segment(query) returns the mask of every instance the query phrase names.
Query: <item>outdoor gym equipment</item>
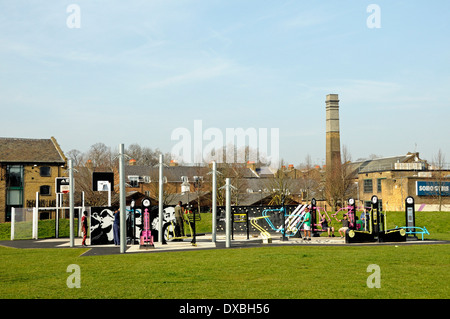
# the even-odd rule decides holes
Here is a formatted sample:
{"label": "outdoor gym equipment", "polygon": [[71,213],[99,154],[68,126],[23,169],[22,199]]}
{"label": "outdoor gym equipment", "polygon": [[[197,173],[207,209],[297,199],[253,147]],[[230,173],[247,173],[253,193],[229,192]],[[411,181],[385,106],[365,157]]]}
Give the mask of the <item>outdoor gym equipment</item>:
{"label": "outdoor gym equipment", "polygon": [[242,211],[238,213],[233,212],[232,215],[231,235],[232,241],[234,238],[234,223],[245,223],[246,227],[246,231],[247,239],[249,239],[249,235],[250,229],[249,224],[248,209],[245,209],[242,213]]}
{"label": "outdoor gym equipment", "polygon": [[143,249],[154,248],[153,237],[151,233],[150,226],[150,214],[148,210],[148,208],[145,208],[143,215],[144,218],[143,223],[144,228],[141,233],[140,240],[140,249]]}
{"label": "outdoor gym equipment", "polygon": [[370,220],[368,224],[370,229],[366,230],[358,230],[350,228],[346,231],[345,238],[345,242],[348,243],[375,242],[373,241],[384,242],[399,242],[406,241],[406,230],[402,228],[387,229],[387,215],[382,213],[379,208],[379,203],[377,195],[372,195],[371,202],[372,206],[368,216],[366,214],[366,219],[369,218]]}
{"label": "outdoor gym equipment", "polygon": [[[322,230],[322,225],[320,222],[322,218],[326,218],[328,221],[332,221],[330,217],[324,208],[320,207],[314,207],[310,210],[313,211],[312,218],[311,229],[311,233],[313,237],[319,237],[321,232],[323,232],[328,231],[323,229]],[[317,221],[317,217],[319,217],[319,221],[318,223]],[[327,226],[331,227],[331,223]],[[319,225],[321,228],[317,228]],[[317,211],[317,216],[316,214]]]}
{"label": "outdoor gym equipment", "polygon": [[406,234],[411,238],[418,239],[416,235],[416,234],[420,234],[422,239],[423,240],[424,240],[424,236],[425,234],[429,235],[430,234],[426,228],[424,227],[417,227],[415,224],[415,210],[414,206],[415,202],[413,197],[412,196],[408,196],[405,200],[405,214],[406,226],[402,227],[398,227],[406,230]]}
{"label": "outdoor gym equipment", "polygon": [[346,215],[347,215],[349,223],[349,229],[356,229],[356,212],[357,210],[355,202],[353,198],[350,198],[348,201],[349,205],[345,207],[340,208],[337,212],[330,216],[336,218],[337,214],[338,214],[342,211],[347,211],[343,214]]}
{"label": "outdoor gym equipment", "polygon": [[[231,206],[230,218],[232,229],[229,231],[235,235],[239,233],[243,235],[247,234],[248,239],[252,233],[260,234],[261,230],[253,225],[252,220],[259,217],[255,222],[271,235],[272,239],[276,234],[283,235],[286,228],[286,237],[301,237],[301,229],[303,225],[303,219],[306,205],[301,204],[299,205],[285,205],[284,208],[279,206]],[[224,206],[217,206],[218,213],[216,225],[218,233],[225,233],[226,213]],[[318,206],[316,211],[319,211]],[[322,230],[317,229],[318,232]]]}
{"label": "outdoor gym equipment", "polygon": [[[273,230],[282,234],[287,237],[291,237],[295,236],[300,229],[304,222],[305,211],[306,205],[301,204],[290,214],[286,214],[286,210],[284,206],[280,208],[276,209],[266,209],[262,211],[262,216]],[[275,227],[269,217],[268,213],[281,213],[284,218],[284,223],[278,227]]]}
{"label": "outdoor gym equipment", "polygon": [[417,227],[419,226],[409,227],[406,226],[402,227],[398,227],[399,229],[403,229],[406,231],[406,235],[412,235],[417,238],[416,234],[421,234],[421,239],[424,240],[424,235],[430,235],[429,231],[425,228],[427,227]]}
{"label": "outdoor gym equipment", "polygon": [[261,219],[265,219],[269,217],[265,216],[259,216],[261,217],[256,217],[251,219],[250,223],[251,223],[253,227],[260,231],[261,236],[263,239],[263,243],[271,243],[272,241],[271,234],[256,222]]}
{"label": "outdoor gym equipment", "polygon": [[[170,240],[170,241],[186,239],[186,238],[193,237],[191,242],[193,246],[196,246],[196,236],[195,225],[196,221],[201,221],[201,215],[195,212],[188,209],[186,213],[182,217],[184,225],[189,227],[190,232],[190,236],[187,236],[186,231],[186,227],[183,227],[183,234],[179,237],[176,236],[175,230],[176,224],[176,220],[174,216],[170,217],[168,222],[165,223],[163,227],[163,243],[165,243]],[[174,215],[173,212],[170,212],[171,215]]]}

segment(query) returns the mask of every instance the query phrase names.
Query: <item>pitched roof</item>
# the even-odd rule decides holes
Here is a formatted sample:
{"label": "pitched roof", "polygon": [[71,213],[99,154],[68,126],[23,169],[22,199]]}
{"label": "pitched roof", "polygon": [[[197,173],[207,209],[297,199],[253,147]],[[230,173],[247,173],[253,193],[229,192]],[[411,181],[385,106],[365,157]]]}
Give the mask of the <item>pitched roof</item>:
{"label": "pitched roof", "polygon": [[423,163],[423,161],[418,158],[418,153],[409,153],[404,155],[367,160],[350,163],[351,169],[356,173],[363,173],[392,170],[396,169],[396,163],[404,163],[409,162],[413,160],[417,162]]}
{"label": "pitched roof", "polygon": [[8,138],[0,137],[0,162],[9,163],[50,163],[65,164],[65,158],[56,141],[53,137],[50,139],[38,139],[16,138]]}

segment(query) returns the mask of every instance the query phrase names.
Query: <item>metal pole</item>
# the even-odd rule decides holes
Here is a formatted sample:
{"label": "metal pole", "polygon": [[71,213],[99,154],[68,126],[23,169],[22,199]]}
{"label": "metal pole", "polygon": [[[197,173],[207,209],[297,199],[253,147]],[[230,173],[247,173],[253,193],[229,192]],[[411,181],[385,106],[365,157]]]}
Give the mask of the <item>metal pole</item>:
{"label": "metal pole", "polygon": [[163,241],[163,233],[162,229],[163,225],[163,156],[164,155],[160,154],[159,159],[159,206],[158,217],[159,221],[158,238],[158,242],[162,243]]}
{"label": "metal pole", "polygon": [[13,206],[11,209],[11,240],[14,240],[15,230],[15,209]]}
{"label": "metal pole", "polygon": [[38,239],[37,232],[37,219],[38,209],[35,207],[33,207],[32,227],[32,239]]}
{"label": "metal pole", "polygon": [[120,253],[125,253],[126,249],[126,200],[125,177],[125,172],[124,149],[124,144],[119,144],[119,184],[120,206]]}
{"label": "metal pole", "polygon": [[32,224],[33,236],[32,234],[33,239],[37,239],[38,237],[37,232],[38,234],[38,227],[37,222],[39,210],[39,192],[36,192],[36,200],[35,211],[33,211],[33,219]]}
{"label": "metal pole", "polygon": [[62,193],[61,193],[57,196],[59,196],[59,205],[60,211],[58,211],[58,215],[56,223],[57,223],[57,232],[58,236],[55,238],[59,238],[59,222],[59,218],[61,214],[59,213],[65,214],[64,208],[63,207],[64,201],[64,197]]}
{"label": "metal pole", "polygon": [[217,220],[217,164],[214,160],[213,162],[213,166],[212,183],[212,242],[216,242],[216,232],[217,224],[216,226]]}
{"label": "metal pole", "polygon": [[108,182],[108,207],[111,207],[111,195],[112,189],[111,189],[113,185],[110,185],[112,184]]}
{"label": "metal pole", "polygon": [[56,196],[56,207],[55,224],[55,238],[58,238],[58,226],[59,204],[59,193],[57,193]]}
{"label": "metal pole", "polygon": [[230,184],[230,178],[226,178],[226,248],[232,247],[231,246],[231,239],[230,235],[231,231],[231,203]]}
{"label": "metal pole", "polygon": [[74,183],[73,168],[73,164],[72,159],[68,159],[69,173],[69,204],[70,234],[70,247],[74,247]]}
{"label": "metal pole", "polygon": [[78,208],[79,213],[78,216],[78,236],[81,237],[83,236],[82,232],[82,228],[81,221],[85,208],[84,203],[84,191],[82,191],[81,194],[81,207]]}

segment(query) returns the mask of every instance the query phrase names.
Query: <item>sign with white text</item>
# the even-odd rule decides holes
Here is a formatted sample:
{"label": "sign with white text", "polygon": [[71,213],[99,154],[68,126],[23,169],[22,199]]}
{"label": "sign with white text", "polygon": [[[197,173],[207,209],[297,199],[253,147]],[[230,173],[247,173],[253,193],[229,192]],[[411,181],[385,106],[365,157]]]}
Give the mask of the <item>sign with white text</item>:
{"label": "sign with white text", "polygon": [[416,181],[416,195],[421,196],[450,196],[450,182],[446,182],[442,181],[441,182],[435,181]]}

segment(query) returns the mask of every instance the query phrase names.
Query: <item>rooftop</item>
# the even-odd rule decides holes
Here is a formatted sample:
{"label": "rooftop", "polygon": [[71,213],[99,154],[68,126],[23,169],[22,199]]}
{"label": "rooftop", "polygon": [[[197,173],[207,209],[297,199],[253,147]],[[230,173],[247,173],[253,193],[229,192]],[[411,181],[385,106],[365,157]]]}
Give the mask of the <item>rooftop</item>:
{"label": "rooftop", "polygon": [[54,138],[46,139],[11,138],[0,137],[0,162],[7,163],[50,163],[65,164],[66,159],[58,144]]}
{"label": "rooftop", "polygon": [[[360,161],[350,163],[352,170],[356,173],[364,173],[381,171],[396,170],[402,169],[413,170],[421,170],[425,169],[426,161],[420,159],[418,153],[410,153],[403,155],[390,157],[378,158]],[[404,164],[409,163],[409,166]]]}

